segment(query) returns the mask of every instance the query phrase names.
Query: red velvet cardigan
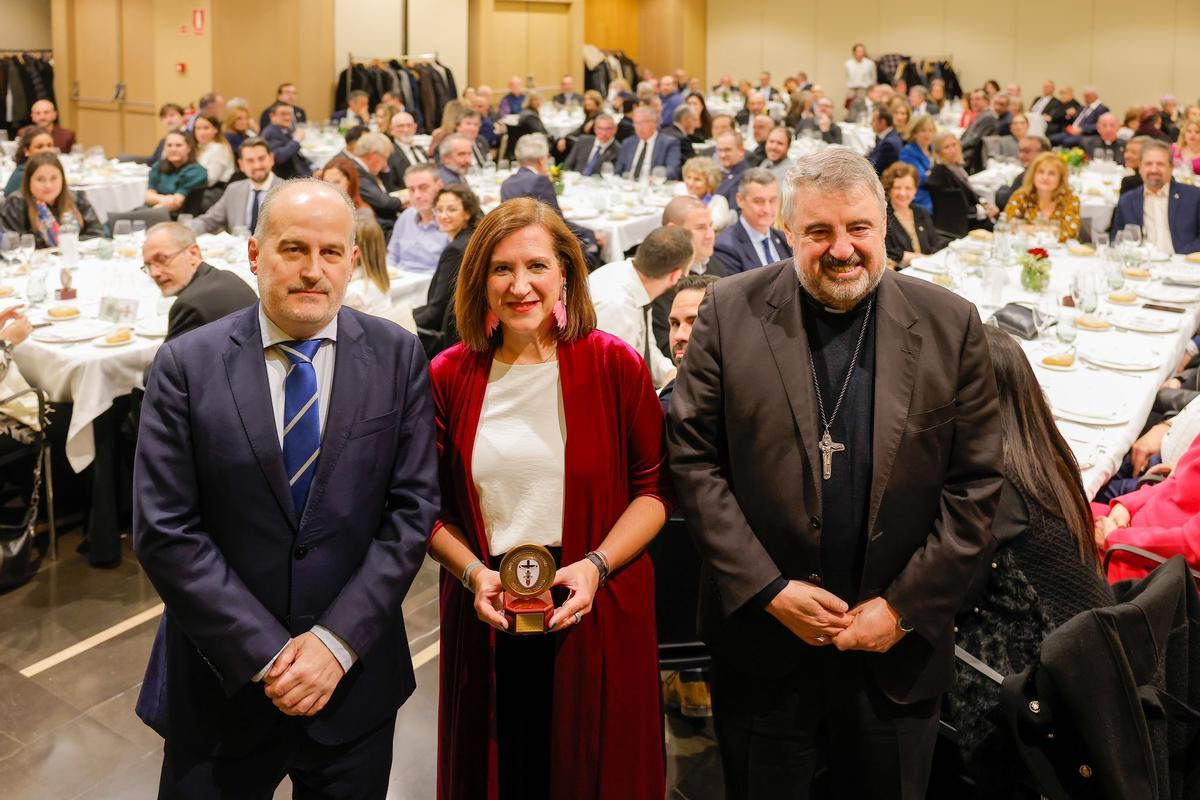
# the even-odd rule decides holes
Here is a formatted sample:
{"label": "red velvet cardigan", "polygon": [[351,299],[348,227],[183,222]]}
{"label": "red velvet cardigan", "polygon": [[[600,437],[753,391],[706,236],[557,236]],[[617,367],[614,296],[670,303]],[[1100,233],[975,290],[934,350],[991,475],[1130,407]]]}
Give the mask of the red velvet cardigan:
{"label": "red velvet cardigan", "polygon": [[[665,795],[665,760],[655,627],[653,567],[644,552],[611,577],[596,594],[592,612],[557,636],[553,693],[551,798],[578,800],[661,798]],[[600,544],[633,499],[651,495],[671,508],[661,408],[643,359],[620,339],[598,331],[574,342],[559,344],[557,353],[566,427],[562,562],[572,564]],[[472,596],[454,575],[441,571],[441,665],[439,710],[438,797],[442,800],[494,800],[497,796],[497,757],[494,692],[494,635],[501,635],[476,618]],[[472,476],[471,459],[493,354],[472,352],[460,344],[441,353],[431,365],[443,503],[438,526],[449,522],[462,529],[480,559],[487,560],[486,534]]]}

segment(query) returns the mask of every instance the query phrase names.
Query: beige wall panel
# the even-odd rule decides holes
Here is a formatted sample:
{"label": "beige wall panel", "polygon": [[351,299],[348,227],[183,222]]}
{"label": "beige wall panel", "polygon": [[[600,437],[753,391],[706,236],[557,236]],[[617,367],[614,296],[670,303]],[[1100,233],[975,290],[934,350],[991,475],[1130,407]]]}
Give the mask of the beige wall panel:
{"label": "beige wall panel", "polygon": [[[527,49],[529,40],[527,14],[528,3],[498,0],[494,5],[490,14],[488,40],[491,44],[484,51],[486,68],[482,79],[477,83],[488,83],[497,88],[497,98],[503,94],[508,78],[513,75],[519,75],[524,79],[528,77]],[[503,42],[503,46],[496,45]]]}
{"label": "beige wall panel", "polygon": [[[812,75],[817,53],[816,0],[762,0],[762,62],[759,68],[771,71],[773,85],[782,89],[783,78],[802,70]],[[746,77],[757,83],[757,73]]]}
{"label": "beige wall panel", "polygon": [[672,72],[678,66],[682,66],[682,40],[679,15],[680,11],[678,0],[642,0],[639,11],[639,28],[650,33],[641,41],[636,61],[641,68],[649,67],[658,76]]}
{"label": "beige wall panel", "polygon": [[403,8],[400,0],[335,0],[335,51],[337,72],[345,67],[348,53],[370,57],[387,57],[402,54]]}
{"label": "beige wall panel", "polygon": [[584,11],[584,43],[593,45],[602,49],[621,49],[637,61],[639,54],[639,4],[637,0],[585,0]]}
{"label": "beige wall panel", "polygon": [[1017,0],[1017,13],[1020,20],[1038,18],[1038,27],[1044,30],[1071,31],[1069,35],[1058,37],[1054,47],[1047,47],[1041,36],[1018,36],[1016,42],[1016,64],[1012,79],[1020,84],[1027,108],[1032,99],[1040,95],[1042,83],[1048,79],[1055,80],[1058,86],[1072,85],[1077,93],[1089,79],[1092,71],[1092,14],[1093,0]]}
{"label": "beige wall panel", "polygon": [[[467,48],[468,0],[408,0],[408,47],[410,52],[438,52],[440,62],[451,69],[460,92],[467,84],[469,54]],[[581,79],[581,74],[576,70],[577,77]]]}
{"label": "beige wall panel", "polygon": [[1200,3],[1193,0],[1180,0],[1176,6],[1177,19],[1174,33],[1175,43],[1172,89],[1182,105],[1194,104],[1200,96],[1200,69],[1197,69],[1197,55],[1200,50]]}
{"label": "beige wall panel", "polygon": [[708,0],[708,39],[707,72],[709,85],[716,84],[722,75],[727,73],[733,76],[735,82],[741,77],[756,74],[760,67],[762,46],[762,17],[764,0]]}
{"label": "beige wall panel", "polygon": [[563,3],[529,2],[526,10],[528,44],[527,63],[528,74],[532,75],[536,86],[545,87],[558,87],[562,74],[580,75],[580,65],[576,65],[571,57],[572,51],[570,5]]}
{"label": "beige wall panel", "polygon": [[682,12],[682,58],[680,64],[689,76],[699,76],[703,86],[710,85],[705,76],[706,62],[707,7],[706,0],[684,0]]}
{"label": "beige wall panel", "polygon": [[[204,8],[206,16],[205,34],[199,37],[191,35],[191,4],[184,0],[159,1],[153,0],[122,0],[122,68],[126,105],[143,111],[156,110],[163,102],[174,101],[186,107],[212,88],[211,4],[208,0],[193,5]],[[187,72],[180,76],[173,68],[177,61],[187,64]],[[185,35],[180,33],[180,26],[186,26],[189,32]],[[147,47],[146,42],[153,42],[153,47]]]}
{"label": "beige wall panel", "polygon": [[78,84],[79,95],[82,101],[97,100],[109,101],[113,98],[115,86],[120,80],[120,0],[75,0],[72,6],[73,19],[71,47],[74,67],[72,80]]}
{"label": "beige wall panel", "polygon": [[[950,0],[905,0],[904,3],[879,3],[877,43],[874,50],[879,53],[902,52],[919,59],[944,56],[948,51],[946,44],[944,20],[946,6]],[[842,61],[849,55],[847,44]]]}
{"label": "beige wall panel", "polygon": [[67,0],[52,0],[51,9],[52,38],[55,57],[55,88],[59,106],[59,119],[61,124],[72,129],[76,128],[73,104],[69,99],[71,85],[75,68],[74,55],[71,44],[73,24],[71,20],[71,12]]}
{"label": "beige wall panel", "polygon": [[[76,119],[75,126],[80,142],[86,146],[100,145],[104,147],[106,153],[111,156],[123,151],[121,127],[121,115],[113,109],[95,110],[82,106],[77,108],[75,115]],[[153,142],[145,152],[150,153],[153,149]]]}
{"label": "beige wall panel", "polygon": [[[1132,10],[1128,3],[1120,3],[1113,0],[1094,0],[1094,30],[1092,38],[1093,64],[1090,81],[1098,87],[1102,101],[1121,116],[1127,107],[1156,101],[1171,88],[1175,72],[1175,38],[1170,32],[1174,29],[1176,9],[1182,5],[1195,5],[1197,0],[1185,0],[1179,3],[1159,3],[1140,12]],[[1193,30],[1186,52],[1194,64],[1198,48],[1197,40],[1200,30]]]}
{"label": "beige wall panel", "polygon": [[43,49],[52,47],[51,18],[51,0],[0,0],[0,49]]}
{"label": "beige wall panel", "polygon": [[124,135],[125,139],[124,152],[150,154],[153,150],[162,133],[156,111],[142,110],[127,110],[123,113]]}
{"label": "beige wall panel", "polygon": [[810,75],[810,79],[823,85],[827,93],[837,100],[845,94],[845,77],[844,62],[850,55],[851,46],[856,42],[864,42],[869,53],[879,53],[879,0],[863,0],[859,2],[849,3],[844,0],[816,0],[814,17],[818,34],[818,43],[815,76]]}
{"label": "beige wall panel", "polygon": [[[329,76],[341,71],[335,50],[335,13],[334,0],[298,0],[302,10],[298,16],[297,45],[292,55],[292,70],[289,74],[268,82],[265,96],[252,100],[252,108],[266,108],[275,98],[274,93],[279,83],[289,80],[296,82],[301,104],[311,120],[318,121],[328,118],[333,110],[333,83]],[[219,59],[225,48],[213,48]]]}
{"label": "beige wall panel", "polygon": [[[1016,5],[1003,3],[984,5],[948,2],[945,10],[946,50],[953,55],[953,63],[960,80],[964,82],[964,89],[981,86],[984,81],[993,78],[1003,85],[1014,73],[1017,35],[1026,36],[1034,39],[1043,38],[1034,33],[1018,30]],[[1022,22],[1027,26],[1031,22],[1027,19]]]}

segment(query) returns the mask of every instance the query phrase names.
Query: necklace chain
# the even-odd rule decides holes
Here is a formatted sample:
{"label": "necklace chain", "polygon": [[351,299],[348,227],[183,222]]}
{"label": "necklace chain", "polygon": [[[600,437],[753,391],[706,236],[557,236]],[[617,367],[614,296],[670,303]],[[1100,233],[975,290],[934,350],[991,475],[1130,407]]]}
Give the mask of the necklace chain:
{"label": "necklace chain", "polygon": [[823,433],[828,433],[846,395],[854,368],[859,358],[872,311],[874,297],[869,302],[861,327],[853,355],[847,367],[846,374],[831,415],[826,417],[821,388],[817,376],[817,372],[811,346],[809,354],[810,360],[810,368],[817,400],[821,423],[823,427]]}

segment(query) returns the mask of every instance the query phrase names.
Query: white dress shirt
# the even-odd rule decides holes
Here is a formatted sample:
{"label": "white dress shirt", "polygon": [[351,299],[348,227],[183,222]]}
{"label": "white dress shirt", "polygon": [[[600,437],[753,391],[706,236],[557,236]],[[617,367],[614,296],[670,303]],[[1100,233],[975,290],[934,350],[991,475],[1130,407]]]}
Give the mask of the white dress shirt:
{"label": "white dress shirt", "polygon": [[[427,162],[429,159],[419,147],[412,143],[406,143],[398,141],[396,143],[405,157],[408,161],[410,165]],[[402,179],[404,176],[398,176]]]}
{"label": "white dress shirt", "polygon": [[[275,345],[294,340],[269,319],[260,303],[258,312],[266,369],[275,425],[281,449],[283,445],[285,390],[284,384],[291,364],[286,356]],[[337,331],[337,316],[313,337],[324,339],[312,361],[318,384],[318,404],[320,429],[323,436],[332,387]],[[358,658],[347,643],[329,629],[316,625],[311,630],[328,648],[347,673]],[[252,680],[260,681],[275,663],[278,653]]]}
{"label": "white dress shirt", "polygon": [[655,387],[660,388],[673,378],[676,370],[674,364],[659,349],[651,331],[651,300],[633,264],[632,258],[603,265],[588,277],[589,288],[596,314],[598,328],[623,340],[644,357],[649,354],[648,364]]}
{"label": "white dress shirt", "polygon": [[847,88],[852,89],[865,89],[877,83],[877,71],[875,62],[869,58],[864,57],[861,62],[851,57],[845,61]]}
{"label": "white dress shirt", "polygon": [[1170,184],[1166,184],[1156,193],[1152,193],[1149,188],[1144,188],[1143,226],[1145,233],[1146,242],[1150,244],[1157,250],[1167,255],[1174,255],[1174,249],[1169,225],[1168,210],[1168,199],[1171,188]]}
{"label": "white dress shirt", "polygon": [[[772,239],[770,228],[766,234],[761,234],[751,226],[743,215],[739,221],[752,243],[761,266],[768,266],[782,260],[778,251]],[[763,251],[763,240],[767,243],[771,260],[764,260],[766,256]]]}
{"label": "white dress shirt", "polygon": [[635,172],[642,153],[645,152],[645,156],[640,175],[634,174],[633,177],[636,180],[648,181],[653,167],[653,156],[654,148],[657,138],[657,132],[648,140],[640,141],[635,149],[633,160],[630,166],[631,172]]}

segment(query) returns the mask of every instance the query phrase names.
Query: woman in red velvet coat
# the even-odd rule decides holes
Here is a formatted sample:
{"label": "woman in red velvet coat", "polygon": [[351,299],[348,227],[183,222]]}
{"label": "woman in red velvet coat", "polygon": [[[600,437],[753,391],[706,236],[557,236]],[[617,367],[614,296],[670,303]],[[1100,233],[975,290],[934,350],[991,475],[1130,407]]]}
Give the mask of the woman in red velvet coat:
{"label": "woman in red velvet coat", "polygon": [[[461,343],[437,356],[431,367],[438,430],[443,506],[429,549],[443,567],[438,792],[442,800],[578,800],[662,798],[665,792],[665,761],[658,677],[652,566],[644,549],[668,518],[669,500],[661,411],[645,363],[631,347],[595,328],[595,316],[587,290],[587,268],[577,241],[552,209],[530,198],[507,201],[483,220],[467,248],[456,288],[455,311]],[[556,608],[544,635],[513,636],[502,610],[499,559],[509,548],[528,541],[548,547],[557,558]]]}

